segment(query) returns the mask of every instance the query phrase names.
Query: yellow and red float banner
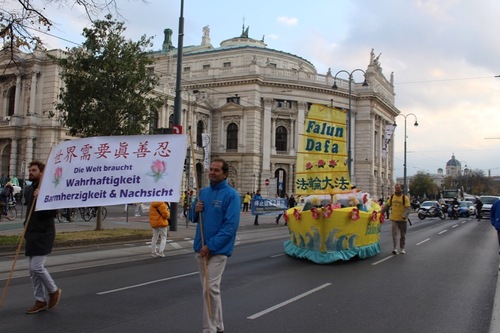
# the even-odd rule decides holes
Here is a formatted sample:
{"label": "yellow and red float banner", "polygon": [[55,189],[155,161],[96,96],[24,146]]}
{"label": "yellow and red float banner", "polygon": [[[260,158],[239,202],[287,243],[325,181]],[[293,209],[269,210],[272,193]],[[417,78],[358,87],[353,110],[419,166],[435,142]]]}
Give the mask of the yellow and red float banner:
{"label": "yellow and red float banner", "polygon": [[346,115],[345,111],[335,108],[317,104],[313,104],[310,109],[305,122],[304,131],[299,142],[299,147],[297,155],[297,161],[295,191],[296,195],[329,194],[343,193],[351,190],[347,161],[346,146],[348,136],[346,125]]}

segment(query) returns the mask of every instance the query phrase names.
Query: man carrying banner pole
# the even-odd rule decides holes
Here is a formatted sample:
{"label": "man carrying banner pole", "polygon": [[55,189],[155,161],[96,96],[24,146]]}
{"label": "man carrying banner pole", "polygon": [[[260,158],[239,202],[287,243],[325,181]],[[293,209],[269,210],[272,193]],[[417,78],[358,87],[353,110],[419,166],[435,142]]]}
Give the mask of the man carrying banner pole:
{"label": "man carrying banner pole", "polygon": [[237,192],[228,184],[229,166],[224,159],[216,159],[211,162],[209,172],[210,185],[198,192],[192,207],[193,222],[198,223],[194,243],[194,250],[203,289],[203,332],[223,332],[224,328],[220,287],[221,282],[227,259],[232,255],[240,218],[240,198]]}

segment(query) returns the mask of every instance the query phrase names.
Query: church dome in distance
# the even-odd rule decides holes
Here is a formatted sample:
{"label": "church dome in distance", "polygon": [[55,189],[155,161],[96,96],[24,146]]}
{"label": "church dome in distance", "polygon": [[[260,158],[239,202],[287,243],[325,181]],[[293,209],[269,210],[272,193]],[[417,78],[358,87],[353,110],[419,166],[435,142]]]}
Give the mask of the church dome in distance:
{"label": "church dome in distance", "polygon": [[461,162],[456,159],[454,154],[453,154],[451,159],[447,162],[446,166],[449,167],[461,167]]}

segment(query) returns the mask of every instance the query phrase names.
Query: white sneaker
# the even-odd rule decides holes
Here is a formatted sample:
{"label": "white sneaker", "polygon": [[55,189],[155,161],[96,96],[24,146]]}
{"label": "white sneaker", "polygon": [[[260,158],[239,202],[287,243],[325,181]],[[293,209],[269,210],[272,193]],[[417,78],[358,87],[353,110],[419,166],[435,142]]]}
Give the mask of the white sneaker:
{"label": "white sneaker", "polygon": [[405,249],[401,249],[400,253],[402,254],[406,254]]}
{"label": "white sneaker", "polygon": [[159,252],[157,255],[160,257],[165,257],[165,256],[164,252]]}
{"label": "white sneaker", "polygon": [[397,255],[398,253],[397,249],[394,249],[392,252],[392,254]]}
{"label": "white sneaker", "polygon": [[156,251],[152,251],[154,252],[151,252],[151,257],[155,257],[159,255]]}

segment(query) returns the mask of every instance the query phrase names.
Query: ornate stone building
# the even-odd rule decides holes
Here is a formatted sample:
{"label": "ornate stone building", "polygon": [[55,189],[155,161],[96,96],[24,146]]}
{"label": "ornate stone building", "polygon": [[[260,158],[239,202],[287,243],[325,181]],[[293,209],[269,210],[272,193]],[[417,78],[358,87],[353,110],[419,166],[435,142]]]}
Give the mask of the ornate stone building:
{"label": "ornate stone building", "polygon": [[[219,47],[212,47],[208,27],[204,27],[201,45],[184,47],[182,69],[182,105],[181,124],[186,132],[191,127],[195,159],[189,169],[197,171],[198,187],[208,184],[207,173],[203,167],[204,153],[202,133],[210,135],[211,158],[222,157],[230,163],[230,183],[242,194],[260,189],[265,196],[293,192],[297,148],[309,106],[316,103],[347,109],[351,98],[352,136],[352,184],[376,197],[384,195],[384,188],[393,188],[393,142],[389,143],[388,154],[382,154],[386,125],[393,124],[399,111],[396,107],[392,73],[389,81],[383,74],[378,58],[371,52],[365,72],[368,86],[362,86],[363,76],[352,81],[350,95],[348,78],[339,73],[337,77],[330,70],[324,74],[318,73],[313,64],[299,56],[268,48],[263,40],[248,38],[248,27],[240,36],[222,41]],[[23,179],[24,163],[34,158],[45,159],[52,145],[69,138],[56,119],[48,117],[49,112],[55,112],[54,103],[62,83],[58,77],[59,71],[47,58],[44,53],[38,52],[32,55],[20,54],[17,66],[7,61],[7,56],[3,54],[0,63],[0,87],[2,94],[0,105],[0,169],[3,174],[16,175]],[[155,117],[151,128],[167,128],[172,124],[177,64],[177,50],[172,46],[170,29],[166,29],[163,49],[151,54],[155,61],[150,69],[162,79],[155,93],[165,98],[164,108]],[[193,187],[191,174],[184,182],[186,188]],[[53,50],[48,53],[56,54],[63,51]],[[335,80],[339,89],[332,89]],[[270,180],[270,186],[265,186],[266,179]]]}

